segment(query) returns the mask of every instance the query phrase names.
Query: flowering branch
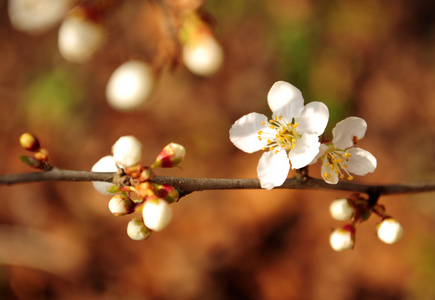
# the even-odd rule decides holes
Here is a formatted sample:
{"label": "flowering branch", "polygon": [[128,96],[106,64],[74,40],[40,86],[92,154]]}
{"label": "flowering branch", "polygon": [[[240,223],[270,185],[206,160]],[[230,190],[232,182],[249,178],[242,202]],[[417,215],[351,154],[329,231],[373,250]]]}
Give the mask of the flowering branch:
{"label": "flowering branch", "polygon": [[[435,191],[435,182],[433,181],[382,185],[360,184],[349,182],[339,182],[334,185],[328,184],[322,179],[313,178],[306,175],[302,175],[298,173],[294,178],[287,178],[283,184],[275,189],[290,189],[331,190],[350,191],[364,193],[371,195],[389,195],[411,193],[419,193]],[[130,176],[114,172],[99,172],[68,170],[59,169],[54,167],[50,171],[16,174],[0,175],[0,185],[8,185],[33,182],[48,181],[100,181],[113,183],[120,186],[126,186],[130,185]],[[197,191],[214,190],[245,189],[261,189],[261,187],[259,179],[251,179],[209,178],[189,178],[165,176],[157,176],[151,180],[156,183],[170,185],[179,190],[181,197]]]}

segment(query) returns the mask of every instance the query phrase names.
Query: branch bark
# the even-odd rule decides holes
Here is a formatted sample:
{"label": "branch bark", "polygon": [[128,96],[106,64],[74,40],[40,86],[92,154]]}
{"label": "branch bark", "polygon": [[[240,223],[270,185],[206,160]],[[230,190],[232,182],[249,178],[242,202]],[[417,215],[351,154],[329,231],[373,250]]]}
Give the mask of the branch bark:
{"label": "branch bark", "polygon": [[[282,186],[274,188],[278,189],[323,190],[333,190],[357,192],[380,196],[385,195],[431,192],[435,191],[435,181],[396,184],[378,185],[359,184],[351,182],[340,182],[335,185],[326,184],[325,180],[308,177],[295,176],[286,180]],[[116,173],[102,173],[86,171],[65,170],[54,168],[48,171],[29,173],[0,175],[0,185],[7,185],[46,181],[98,181],[111,182],[118,185],[128,185],[129,180],[128,176]],[[151,181],[161,184],[171,185],[179,190],[181,197],[196,191],[215,190],[244,189],[261,189],[259,179],[200,178],[190,178],[163,176],[157,176]]]}

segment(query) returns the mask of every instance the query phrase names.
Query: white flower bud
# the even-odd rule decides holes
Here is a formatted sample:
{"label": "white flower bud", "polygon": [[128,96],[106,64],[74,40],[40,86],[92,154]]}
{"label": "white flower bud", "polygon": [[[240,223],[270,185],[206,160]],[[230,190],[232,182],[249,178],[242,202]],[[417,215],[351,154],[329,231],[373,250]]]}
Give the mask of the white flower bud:
{"label": "white flower bud", "polygon": [[168,204],[165,200],[159,199],[146,200],[142,213],[145,225],[145,226],[152,230],[156,231],[160,231],[168,225],[172,218],[172,211]]}
{"label": "white flower bud", "polygon": [[130,167],[136,165],[141,161],[142,151],[142,145],[139,140],[132,136],[124,136],[119,138],[112,147],[112,153],[115,161],[120,167],[125,168]]}
{"label": "white flower bud", "polygon": [[[117,172],[118,170],[114,159],[113,156],[106,156],[102,158],[92,167],[91,171],[96,172]],[[101,182],[93,181],[92,183],[95,189],[99,192],[104,195],[109,195],[112,193],[107,192],[107,188],[108,188],[115,185],[114,184],[107,182]]]}
{"label": "white flower bud", "polygon": [[129,237],[133,240],[142,240],[146,239],[151,235],[151,231],[147,228],[145,226],[141,218],[134,218],[128,223],[127,228],[127,233]]}
{"label": "white flower bud", "polygon": [[183,59],[184,63],[189,70],[193,73],[200,76],[210,76],[216,73],[220,68],[223,62],[223,51],[221,46],[211,34],[204,34],[199,35],[192,38],[187,41],[183,48]]}
{"label": "white flower bud", "polygon": [[88,61],[97,50],[99,50],[104,41],[104,29],[101,23],[87,19],[83,14],[73,12],[73,13],[64,19],[59,29],[58,40],[58,45],[60,53],[67,61],[75,63],[84,63]]}
{"label": "white flower bud", "polygon": [[130,198],[125,195],[121,194],[117,194],[111,198],[108,204],[109,209],[113,215],[114,214],[116,216],[120,216],[128,214],[133,212],[134,210],[134,203]]}
{"label": "white flower bud", "polygon": [[352,217],[354,212],[354,208],[347,199],[343,198],[341,199],[335,199],[331,204],[329,208],[330,209],[330,213],[333,219],[340,221],[344,221],[348,220]]}
{"label": "white flower bud", "polygon": [[333,250],[337,251],[341,251],[349,249],[351,249],[354,247],[355,239],[355,228],[351,225],[346,225],[343,227],[335,230],[331,233],[330,238],[330,244]]}
{"label": "white flower bud", "polygon": [[148,65],[144,62],[137,60],[131,60],[124,63],[115,70],[111,76],[106,87],[106,97],[109,104],[111,106],[115,109],[122,110],[133,110],[142,106],[150,96],[155,84],[154,74]]}
{"label": "white flower bud", "polygon": [[69,0],[8,0],[8,11],[9,17],[14,28],[18,30],[33,34],[41,33],[48,30],[61,20],[69,7]]}
{"label": "white flower bud", "polygon": [[379,239],[384,242],[388,244],[392,244],[396,242],[403,236],[404,230],[402,226],[398,221],[393,218],[385,218],[381,223],[377,225],[377,234]]}

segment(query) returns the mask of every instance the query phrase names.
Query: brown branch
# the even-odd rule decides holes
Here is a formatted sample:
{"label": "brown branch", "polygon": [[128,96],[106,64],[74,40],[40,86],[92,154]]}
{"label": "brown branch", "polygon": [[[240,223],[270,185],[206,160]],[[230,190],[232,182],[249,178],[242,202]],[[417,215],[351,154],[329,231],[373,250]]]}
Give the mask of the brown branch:
{"label": "brown branch", "polygon": [[[333,190],[348,191],[366,193],[370,195],[387,195],[411,193],[419,193],[435,191],[435,181],[413,183],[396,184],[382,185],[375,185],[359,184],[351,182],[340,182],[335,185],[331,185],[322,180],[309,177],[299,176],[292,178],[288,178],[282,186],[274,188],[276,189]],[[128,176],[115,173],[101,173],[86,171],[63,170],[54,168],[48,171],[31,173],[0,175],[0,185],[9,185],[23,183],[46,181],[99,181],[112,182],[120,186],[129,184]],[[188,178],[164,176],[156,176],[153,180],[153,182],[170,185],[175,187],[180,191],[181,197],[196,191],[215,190],[242,189],[261,189],[260,183],[258,179],[233,179],[211,178]]]}

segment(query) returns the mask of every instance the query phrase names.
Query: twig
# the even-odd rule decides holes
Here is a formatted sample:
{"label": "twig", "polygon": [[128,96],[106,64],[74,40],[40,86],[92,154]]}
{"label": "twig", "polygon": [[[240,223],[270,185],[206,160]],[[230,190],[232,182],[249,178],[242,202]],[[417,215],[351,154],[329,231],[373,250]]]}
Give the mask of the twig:
{"label": "twig", "polygon": [[[435,181],[412,183],[377,185],[360,184],[349,182],[340,182],[335,185],[327,184],[324,180],[308,177],[295,177],[286,179],[283,185],[274,189],[332,190],[348,191],[366,193],[370,195],[386,195],[431,192],[435,191]],[[0,178],[0,185],[8,185],[33,182],[48,181],[98,181],[111,182],[118,185],[128,185],[130,181],[128,176],[115,173],[101,173],[86,171],[63,170],[54,167],[52,170],[41,172],[1,175]],[[163,176],[157,176],[151,181],[161,184],[171,185],[179,190],[181,197],[196,191],[215,190],[242,189],[261,189],[260,183],[258,179],[235,179],[213,178],[190,178]]]}

